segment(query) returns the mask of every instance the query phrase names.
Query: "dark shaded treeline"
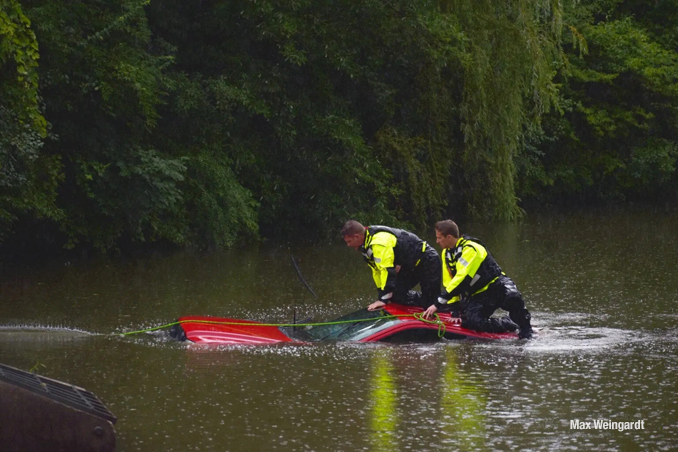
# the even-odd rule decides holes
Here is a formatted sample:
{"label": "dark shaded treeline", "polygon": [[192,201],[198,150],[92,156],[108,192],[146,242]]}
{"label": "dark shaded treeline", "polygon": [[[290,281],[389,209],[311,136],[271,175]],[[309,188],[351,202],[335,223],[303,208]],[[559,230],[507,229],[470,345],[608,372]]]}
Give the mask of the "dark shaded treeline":
{"label": "dark shaded treeline", "polygon": [[348,1],[120,1],[0,0],[0,243],[15,248],[35,244],[106,250],[148,242],[216,248],[263,236],[290,235],[313,237],[332,235],[347,217],[420,228],[444,216],[510,220],[521,216],[521,203],[554,204],[585,201],[663,200],[676,194],[678,67],[678,9],[670,1],[589,0],[563,4],[551,0]]}

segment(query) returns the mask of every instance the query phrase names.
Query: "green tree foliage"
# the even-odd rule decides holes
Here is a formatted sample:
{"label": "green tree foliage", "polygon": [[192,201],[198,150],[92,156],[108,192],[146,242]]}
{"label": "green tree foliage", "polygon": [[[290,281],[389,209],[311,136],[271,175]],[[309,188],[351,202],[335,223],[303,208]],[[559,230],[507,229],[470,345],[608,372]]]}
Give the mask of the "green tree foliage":
{"label": "green tree foliage", "polygon": [[[3,33],[21,23],[26,36],[35,36],[34,43],[3,49],[3,71],[11,71],[19,48],[40,44],[39,67],[36,52],[30,63],[32,82],[21,90],[3,81],[2,91],[24,92],[25,101],[13,101],[6,114],[22,119],[19,105],[28,106],[51,123],[50,135],[31,121],[36,145],[22,147],[43,157],[42,173],[47,185],[39,187],[67,246],[87,244],[106,251],[123,243],[162,240],[184,245],[225,247],[252,235],[290,234],[308,236],[333,234],[344,219],[355,217],[364,221],[427,227],[442,216],[465,212],[481,218],[512,219],[520,214],[515,191],[515,158],[526,130],[532,130],[557,93],[551,80],[560,61],[561,2],[550,0],[402,0],[326,1],[219,0],[150,2],[146,0],[86,1],[47,0],[4,1],[33,21],[23,21],[18,14],[3,22]],[[18,194],[8,196],[16,210]],[[36,208],[28,202],[23,212]]]}
{"label": "green tree foliage", "polygon": [[52,125],[53,138],[46,141],[44,148],[46,154],[61,157],[65,179],[59,188],[58,206],[65,212],[59,228],[67,238],[66,246],[73,246],[81,241],[103,250],[115,247],[122,237],[137,241],[165,238],[181,243],[184,231],[176,212],[182,205],[180,185],[184,178],[186,168],[183,163],[152,146],[151,133],[158,120],[157,106],[161,103],[169,87],[162,71],[172,58],[150,48],[150,37],[144,7],[149,2],[136,0],[113,2],[93,0],[82,2],[36,0],[23,2],[26,13],[32,18],[33,28],[40,43],[40,89],[45,105],[45,115]]}
{"label": "green tree foliage", "polygon": [[231,162],[236,177],[259,203],[259,222],[265,230],[318,230],[355,215],[370,221],[407,220],[421,228],[446,211],[471,209],[478,217],[513,218],[518,212],[513,187],[513,160],[523,127],[532,122],[550,102],[552,63],[558,52],[559,12],[548,2],[453,1],[449,2],[295,1],[167,3],[152,5],[150,16],[154,34],[177,49],[175,70],[187,92],[163,117],[181,118],[185,106],[201,119],[175,127],[179,119],[168,121],[170,141]]}
{"label": "green tree foliage", "polygon": [[462,29],[467,37],[466,56],[462,59],[464,70],[464,98],[461,106],[462,126],[466,146],[463,153],[462,166],[458,171],[467,190],[469,208],[476,216],[509,220],[520,216],[514,187],[515,170],[514,159],[522,143],[523,130],[532,126],[544,110],[549,108],[555,94],[552,80],[560,54],[558,43],[561,25],[561,12],[558,2],[514,2],[468,1],[457,7]]}
{"label": "green tree foliage", "polygon": [[61,213],[55,205],[57,183],[60,179],[58,156],[48,157],[40,151],[47,132],[47,124],[42,114],[38,88],[38,42],[19,3],[14,0],[1,0],[0,5],[0,243],[8,233],[17,216],[26,214],[38,217],[59,218]]}
{"label": "green tree foliage", "polygon": [[678,18],[674,2],[665,1],[649,2],[612,0],[598,1],[589,0],[569,11],[566,18],[573,32],[566,47],[569,64],[562,70],[561,111],[548,115],[544,120],[544,132],[535,135],[520,166],[523,170],[521,193],[525,196],[548,201],[573,199],[590,200],[658,199],[662,192],[676,193],[676,160],[678,156],[678,137],[675,126],[678,116],[678,55],[676,51]]}
{"label": "green tree foliage", "polygon": [[327,4],[308,2],[251,2],[158,3],[150,12],[156,35],[177,48],[175,75],[179,81],[176,101],[163,113],[168,129],[163,133],[172,143],[205,161],[213,161],[229,171],[208,176],[212,186],[232,187],[221,193],[206,193],[225,206],[234,203],[246,208],[240,212],[257,212],[241,219],[246,224],[259,222],[267,235],[283,231],[305,230],[312,235],[356,212],[371,211],[374,218],[393,218],[386,205],[386,195],[392,191],[389,174],[374,159],[356,111],[361,109],[356,104],[366,82],[364,72],[368,69],[360,66],[357,30],[345,34],[348,16],[361,19],[359,12]]}

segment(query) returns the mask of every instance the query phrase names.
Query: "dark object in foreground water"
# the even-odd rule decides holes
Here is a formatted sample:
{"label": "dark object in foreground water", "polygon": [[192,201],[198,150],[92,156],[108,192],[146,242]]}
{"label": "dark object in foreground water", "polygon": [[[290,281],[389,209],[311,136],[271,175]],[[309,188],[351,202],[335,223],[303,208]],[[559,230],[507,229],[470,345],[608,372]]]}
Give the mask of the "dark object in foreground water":
{"label": "dark object in foreground water", "polygon": [[0,399],[2,403],[0,410],[0,449],[4,452],[83,452],[87,451],[114,452],[116,448],[115,433],[113,426],[117,419],[93,393],[69,384],[0,364]]}

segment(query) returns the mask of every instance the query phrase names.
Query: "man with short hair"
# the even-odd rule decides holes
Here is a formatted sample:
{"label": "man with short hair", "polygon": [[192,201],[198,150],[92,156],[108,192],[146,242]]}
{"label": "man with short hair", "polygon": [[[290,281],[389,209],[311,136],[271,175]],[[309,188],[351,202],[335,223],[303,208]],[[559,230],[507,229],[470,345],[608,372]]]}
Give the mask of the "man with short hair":
{"label": "man with short hair", "polygon": [[[436,303],[425,311],[424,317],[429,319],[440,307],[459,304],[463,327],[484,332],[500,332],[513,331],[519,327],[519,338],[530,339],[533,333],[530,321],[531,315],[525,307],[524,301],[514,282],[506,276],[484,245],[478,239],[465,235],[460,235],[458,225],[453,220],[444,220],[435,223],[436,241],[442,248],[443,284],[444,288]],[[508,311],[511,320],[505,317],[501,318],[490,317],[499,308]]]}
{"label": "man with short hair", "polygon": [[[347,245],[361,252],[365,260],[372,270],[372,275],[378,291],[378,300],[368,305],[368,310],[375,310],[390,302],[419,306],[425,309],[433,305],[439,294],[441,279],[440,267],[441,263],[439,255],[431,246],[414,234],[406,230],[381,226],[372,226],[366,227],[354,220],[348,220],[340,232]],[[422,287],[421,293],[410,290],[418,284]]]}

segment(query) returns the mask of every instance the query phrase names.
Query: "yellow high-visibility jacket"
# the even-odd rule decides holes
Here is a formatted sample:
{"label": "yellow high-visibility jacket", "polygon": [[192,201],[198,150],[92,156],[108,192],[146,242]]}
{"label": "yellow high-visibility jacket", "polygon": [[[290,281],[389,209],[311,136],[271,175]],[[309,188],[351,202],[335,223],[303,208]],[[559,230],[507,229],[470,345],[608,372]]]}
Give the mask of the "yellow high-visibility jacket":
{"label": "yellow high-visibility jacket", "polygon": [[374,281],[377,288],[379,300],[387,302],[391,299],[395,289],[397,275],[395,266],[399,265],[401,269],[410,270],[417,266],[426,248],[426,242],[408,231],[384,226],[368,226],[365,233],[365,241],[361,249],[364,259],[371,268]]}
{"label": "yellow high-visibility jacket", "polygon": [[443,284],[444,288],[438,300],[441,304],[458,302],[462,296],[472,296],[484,292],[503,272],[492,256],[478,239],[462,235],[452,249],[447,248],[443,250],[442,268],[443,274]]}

